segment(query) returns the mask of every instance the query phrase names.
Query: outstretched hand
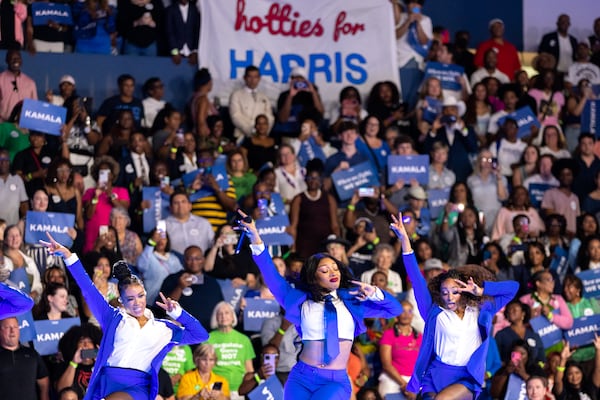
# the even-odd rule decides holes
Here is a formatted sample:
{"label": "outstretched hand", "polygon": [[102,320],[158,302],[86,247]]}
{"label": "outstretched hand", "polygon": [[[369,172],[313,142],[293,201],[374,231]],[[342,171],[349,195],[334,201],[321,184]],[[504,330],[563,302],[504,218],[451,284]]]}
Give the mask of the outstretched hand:
{"label": "outstretched hand", "polygon": [[254,221],[250,216],[245,213],[240,209],[238,209],[237,212],[242,218],[238,221],[239,226],[234,228],[234,229],[238,230],[242,230],[246,233],[250,240],[252,244],[259,244],[263,243],[260,237]]}
{"label": "outstretched hand", "polygon": [[472,277],[469,277],[469,279],[466,283],[458,279],[454,279],[455,283],[459,284],[459,292],[463,293],[464,292],[472,294],[479,297],[483,295],[483,289],[477,285],[474,281]]}
{"label": "outstretched hand", "polygon": [[363,301],[370,297],[374,295],[376,291],[375,287],[366,283],[359,281],[353,280],[350,282],[358,287],[353,290],[349,291],[349,294],[356,296],[359,300]]}
{"label": "outstretched hand", "polygon": [[408,253],[412,252],[412,246],[404,225],[402,213],[400,211],[397,217],[393,214],[391,215],[392,223],[390,223],[390,228],[396,235],[400,240],[402,244],[402,248],[404,253]]}
{"label": "outstretched hand", "polygon": [[39,240],[39,243],[44,246],[51,255],[57,255],[61,256],[65,259],[69,258],[72,254],[70,250],[56,241],[50,234],[51,233],[46,232],[49,241]]}

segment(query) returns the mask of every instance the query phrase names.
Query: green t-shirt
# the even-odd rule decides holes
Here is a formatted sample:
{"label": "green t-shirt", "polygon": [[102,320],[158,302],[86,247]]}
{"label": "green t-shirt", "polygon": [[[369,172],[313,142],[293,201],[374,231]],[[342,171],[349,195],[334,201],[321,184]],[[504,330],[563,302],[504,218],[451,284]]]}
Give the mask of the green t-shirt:
{"label": "green t-shirt", "polygon": [[9,152],[11,162],[13,161],[14,157],[18,152],[30,147],[29,134],[22,131],[14,124],[9,122],[0,123],[0,146],[8,150]]}
{"label": "green t-shirt", "polygon": [[[584,316],[588,316],[600,314],[600,307],[596,299],[582,298],[580,302],[574,305],[570,303],[566,303],[574,319],[575,318],[579,318]],[[579,362],[591,360],[595,358],[595,350],[594,346],[585,346],[575,351],[571,358],[574,361]]]}
{"label": "green t-shirt", "polygon": [[236,195],[238,202],[242,198],[246,196],[251,195],[253,186],[257,182],[257,177],[253,173],[247,172],[242,177],[238,177],[232,176],[230,177],[236,190]]}
{"label": "green t-shirt", "polygon": [[216,374],[225,377],[228,381],[230,386],[230,390],[237,391],[242,382],[246,372],[245,367],[245,361],[255,359],[255,353],[251,342],[247,336],[235,330],[226,333],[216,330],[211,332],[207,343],[214,346],[217,357],[217,362],[212,371]]}
{"label": "green t-shirt", "polygon": [[[163,360],[162,367],[171,377],[178,374],[182,376],[187,372],[194,369],[196,367],[193,360],[193,355],[191,349],[188,345],[181,345],[179,346],[174,346],[167,354]],[[172,386],[176,395],[179,384],[179,381]]]}

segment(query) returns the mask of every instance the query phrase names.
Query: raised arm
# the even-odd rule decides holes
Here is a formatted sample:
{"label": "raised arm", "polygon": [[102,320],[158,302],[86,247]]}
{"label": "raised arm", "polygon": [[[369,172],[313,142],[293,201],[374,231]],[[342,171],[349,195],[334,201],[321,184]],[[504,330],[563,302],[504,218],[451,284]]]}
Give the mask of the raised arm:
{"label": "raised arm", "polygon": [[197,319],[187,312],[175,301],[170,298],[164,296],[163,293],[158,293],[162,301],[156,301],[157,306],[166,311],[167,315],[177,321],[183,327],[179,327],[179,333],[174,336],[172,340],[179,344],[196,344],[201,343],[207,340],[209,336],[208,333]]}
{"label": "raised arm", "polygon": [[40,241],[42,245],[46,246],[50,254],[62,256],[66,266],[79,286],[88,306],[93,314],[98,320],[102,327],[106,326],[107,319],[112,317],[115,313],[115,309],[107,303],[104,297],[95,286],[85,270],[76,253],[71,253],[69,249],[55,241],[49,233],[47,233],[50,242]]}
{"label": "raised arm", "polygon": [[391,216],[393,221],[389,226],[399,239],[402,245],[403,262],[409,278],[412,284],[419,311],[425,321],[432,304],[432,299],[425,280],[420,270],[406,230],[402,221],[402,215],[400,212],[396,218],[395,214]]}
{"label": "raised arm", "polygon": [[17,316],[31,309],[34,303],[33,298],[17,289],[10,287],[4,283],[0,283],[0,319]]}

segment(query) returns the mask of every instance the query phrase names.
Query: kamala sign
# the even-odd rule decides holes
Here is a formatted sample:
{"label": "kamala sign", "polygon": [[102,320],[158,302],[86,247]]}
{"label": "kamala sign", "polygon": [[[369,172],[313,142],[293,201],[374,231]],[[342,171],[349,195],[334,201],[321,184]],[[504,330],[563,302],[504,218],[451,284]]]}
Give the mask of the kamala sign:
{"label": "kamala sign", "polygon": [[277,99],[280,92],[288,88],[291,70],[297,66],[304,67],[307,71],[309,80],[318,86],[322,98],[326,106],[338,101],[338,94],[342,88],[349,85],[360,86],[367,90],[379,81],[389,80],[398,83],[393,15],[389,1],[385,0],[304,1],[242,0],[201,0],[202,15],[199,54],[200,65],[211,70],[214,85],[213,92],[222,99],[228,99],[231,92],[240,83],[246,66],[254,65],[259,68],[262,76],[261,85],[271,99]]}

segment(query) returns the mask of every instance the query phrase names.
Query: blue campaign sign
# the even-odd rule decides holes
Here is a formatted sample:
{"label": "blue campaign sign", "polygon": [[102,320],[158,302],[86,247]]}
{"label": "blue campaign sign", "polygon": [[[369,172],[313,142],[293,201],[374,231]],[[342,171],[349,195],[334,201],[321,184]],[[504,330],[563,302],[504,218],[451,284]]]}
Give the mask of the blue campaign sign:
{"label": "blue campaign sign", "polygon": [[347,169],[338,171],[332,174],[332,179],[338,195],[341,201],[349,200],[358,188],[363,187],[379,186],[379,180],[377,172],[372,167],[371,162],[364,162]]}
{"label": "blue campaign sign", "polygon": [[464,73],[464,69],[462,66],[455,64],[444,64],[437,62],[428,62],[425,67],[424,77],[423,81],[432,76],[440,79],[442,89],[454,91],[459,91],[462,89],[459,79]]}
{"label": "blue campaign sign", "polygon": [[600,269],[593,269],[580,272],[581,273],[575,274],[582,280],[583,286],[584,296],[590,298],[596,298],[600,297]]}
{"label": "blue campaign sign", "polygon": [[584,316],[579,318],[575,318],[571,329],[564,331],[564,336],[571,348],[584,346],[592,343],[595,337],[595,333],[600,331],[600,315],[593,315],[589,316]]}
{"label": "blue campaign sign", "polygon": [[42,356],[56,354],[58,351],[58,343],[66,331],[73,326],[80,325],[80,318],[65,318],[58,320],[39,320],[35,322],[36,335],[34,341],[34,346],[37,352]]}
{"label": "blue campaign sign", "polygon": [[587,100],[581,115],[581,132],[588,132],[593,133],[596,137],[600,137],[600,100]]}
{"label": "blue campaign sign", "polygon": [[169,214],[169,204],[170,196],[161,191],[159,187],[142,187],[142,195],[143,201],[148,201],[150,206],[151,207],[143,209],[143,228],[144,232],[149,232],[156,227],[157,222],[166,218]]}
{"label": "blue campaign sign", "polygon": [[40,101],[31,99],[24,99],[19,122],[20,127],[53,135],[60,136],[62,125],[66,123],[66,108]]}
{"label": "blue campaign sign", "polygon": [[517,122],[518,130],[517,134],[518,138],[522,138],[531,134],[531,127],[534,126],[540,127],[541,125],[539,121],[532,111],[529,106],[525,106],[499,119],[497,123],[500,128],[503,125],[506,119],[513,119]]}
{"label": "blue campaign sign", "polygon": [[288,215],[274,215],[268,217],[256,220],[256,227],[262,239],[267,246],[276,245],[289,245],[293,244],[293,240],[292,236],[285,232],[290,223]]}
{"label": "blue campaign sign", "polygon": [[567,272],[568,266],[567,260],[568,262],[568,250],[556,245],[553,252],[551,262],[549,268],[555,271],[561,278],[561,282]]}
{"label": "blue campaign sign", "polygon": [[406,400],[406,397],[401,393],[393,393],[385,395],[384,400]]}
{"label": "blue campaign sign", "polygon": [[422,119],[432,125],[434,121],[441,112],[442,110],[442,102],[438,99],[431,97],[427,96],[425,99],[425,103],[422,109]]}
{"label": "blue campaign sign", "polygon": [[272,376],[268,378],[247,395],[250,400],[283,400],[283,388],[279,380],[276,375],[272,375]]}
{"label": "blue campaign sign", "polygon": [[279,314],[280,308],[279,304],[275,300],[255,298],[245,298],[246,304],[243,315],[244,321],[244,330],[247,331],[259,332],[264,321],[273,317]]}
{"label": "blue campaign sign", "polygon": [[450,188],[444,188],[442,189],[432,189],[428,190],[428,201],[430,213],[432,219],[437,219],[444,209],[448,201],[450,193]]}
{"label": "blue campaign sign", "polygon": [[530,324],[533,330],[541,337],[543,344],[546,349],[560,342],[563,337],[562,330],[558,327],[552,323],[544,316],[539,316],[530,320]]}
{"label": "blue campaign sign", "polygon": [[[36,334],[35,329],[34,322],[31,311],[28,311],[18,316],[17,317],[20,329],[20,341],[24,343],[34,340]],[[15,268],[11,273],[7,284],[20,290],[25,293],[31,293],[31,288],[28,275],[25,268]]]}
{"label": "blue campaign sign", "polygon": [[390,155],[388,158],[388,184],[392,185],[399,179],[403,179],[407,184],[411,179],[415,179],[422,185],[427,185],[429,180],[429,155],[423,155],[406,156],[398,155]]}
{"label": "blue campaign sign", "polygon": [[240,302],[247,290],[247,285],[242,285],[237,287],[233,287],[232,280],[228,279],[220,279],[216,281],[219,283],[224,300],[233,306],[237,314],[240,308]]}
{"label": "blue campaign sign", "polygon": [[529,191],[530,199],[532,207],[538,209],[541,205],[543,198],[545,192],[549,189],[554,187],[556,187],[548,184],[536,183],[530,183],[529,186]]}
{"label": "blue campaign sign", "polygon": [[297,157],[299,162],[301,166],[305,167],[308,161],[312,159],[317,158],[325,162],[326,158],[327,158],[322,148],[318,144],[312,135],[306,140],[301,142]]}
{"label": "blue campaign sign", "polygon": [[[186,188],[191,186],[195,179],[199,174],[203,175],[207,175],[209,174],[213,176],[222,190],[227,190],[229,187],[228,178],[225,165],[220,163],[208,168],[201,168],[190,172],[182,176],[181,180]],[[213,194],[213,190],[204,186],[190,196],[190,202]]]}
{"label": "blue campaign sign", "polygon": [[506,394],[504,398],[506,400],[527,400],[526,387],[526,382],[520,377],[516,373],[511,373],[508,380]]}
{"label": "blue campaign sign", "polygon": [[72,214],[43,212],[33,211],[28,211],[25,220],[25,242],[29,244],[39,244],[40,240],[48,241],[47,231],[60,243],[67,247],[72,246],[72,240],[68,233],[69,228],[73,228],[75,223],[75,216]]}
{"label": "blue campaign sign", "polygon": [[34,26],[47,25],[49,20],[62,25],[73,25],[70,5],[66,4],[61,4],[45,2],[31,2],[32,20]]}
{"label": "blue campaign sign", "polygon": [[286,212],[284,203],[280,193],[274,193],[271,193],[271,201],[270,201],[268,206],[270,211],[274,214],[279,215],[284,215],[288,214]]}

